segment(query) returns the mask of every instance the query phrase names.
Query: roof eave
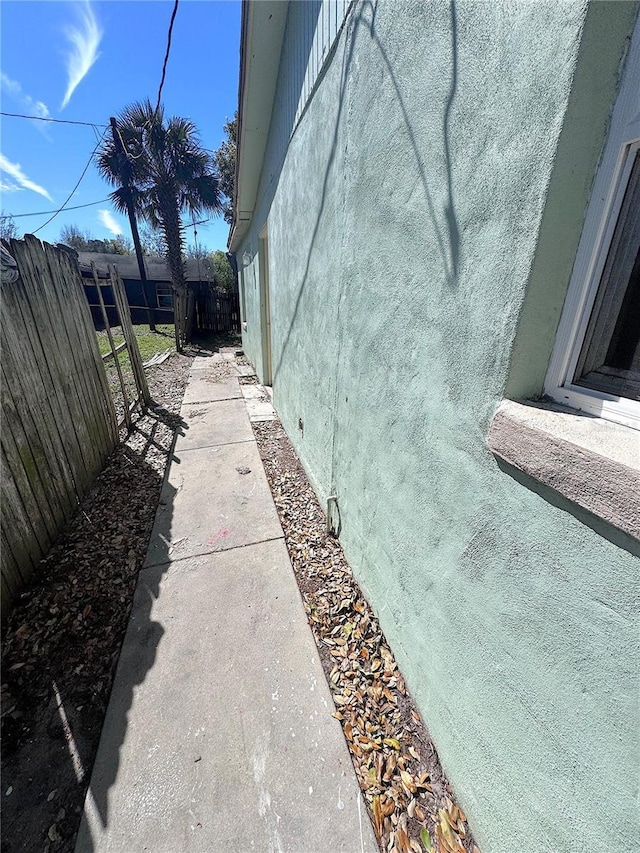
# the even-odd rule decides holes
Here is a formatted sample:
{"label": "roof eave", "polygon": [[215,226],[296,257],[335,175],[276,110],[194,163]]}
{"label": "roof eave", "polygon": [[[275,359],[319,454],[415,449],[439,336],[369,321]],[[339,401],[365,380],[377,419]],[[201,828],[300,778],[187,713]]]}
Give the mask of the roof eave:
{"label": "roof eave", "polygon": [[287,18],[288,0],[243,0],[241,33],[238,127],[238,138],[232,224],[228,241],[229,251],[236,251],[247,231],[254,211],[267,140],[279,68],[282,42]]}

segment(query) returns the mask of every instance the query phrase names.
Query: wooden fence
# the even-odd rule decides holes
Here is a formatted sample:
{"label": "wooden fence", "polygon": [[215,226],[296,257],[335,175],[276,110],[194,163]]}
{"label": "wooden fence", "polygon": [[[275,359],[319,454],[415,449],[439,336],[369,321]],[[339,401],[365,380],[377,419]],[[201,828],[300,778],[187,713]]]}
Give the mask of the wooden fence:
{"label": "wooden fence", "polygon": [[204,332],[208,331],[219,332],[240,331],[240,317],[239,298],[237,292],[226,292],[208,287],[196,296],[195,319],[196,330]]}
{"label": "wooden fence", "polygon": [[[101,279],[96,267],[92,262],[91,267],[104,325],[110,345],[110,352],[102,356],[103,363],[113,358],[115,365],[123,401],[123,423],[118,422],[118,427],[125,425],[130,430],[132,426],[131,414],[136,407],[145,408],[151,400],[143,365],[133,327],[124,284],[115,266],[109,265],[106,279]],[[116,325],[121,327],[124,342],[116,347],[102,289],[105,285],[109,286],[113,298],[116,315]],[[136,397],[132,399],[125,380],[118,353],[125,349],[128,353],[136,391]]]}
{"label": "wooden fence", "polygon": [[2,314],[0,324],[2,385],[1,390],[2,429],[0,438],[2,475],[0,488],[2,509],[0,554],[3,616],[7,613],[58,534],[92,484],[119,440],[115,411],[76,260],[67,253],[28,235],[23,241],[11,240],[7,247],[17,266],[18,278],[1,282]]}

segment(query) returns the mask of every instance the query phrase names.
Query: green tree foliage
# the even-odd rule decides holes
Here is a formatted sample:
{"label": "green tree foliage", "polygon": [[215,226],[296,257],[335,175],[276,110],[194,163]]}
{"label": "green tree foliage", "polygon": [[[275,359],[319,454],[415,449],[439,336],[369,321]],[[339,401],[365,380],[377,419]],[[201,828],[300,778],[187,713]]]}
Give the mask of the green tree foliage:
{"label": "green tree foliage", "polygon": [[212,156],[202,148],[195,126],[190,120],[178,117],[165,118],[162,106],[157,111],[148,99],[128,106],[117,119],[117,127],[124,152],[112,137],[105,140],[97,155],[98,168],[103,177],[116,188],[110,197],[118,211],[126,213],[129,192],[136,211],[153,229],[162,233],[166,249],[165,254],[176,292],[183,294],[186,289],[183,262],[185,243],[185,232],[181,217],[184,212],[197,217],[205,211],[214,213],[222,212],[222,204]]}
{"label": "green tree foliage", "polygon": [[215,285],[227,291],[233,291],[236,286],[235,276],[233,270],[225,252],[218,250],[211,252],[199,246],[188,245],[186,253],[187,257],[191,259],[199,260],[201,267],[201,273],[203,277],[215,282]]}
{"label": "green tree foliage", "polygon": [[233,119],[227,120],[223,127],[225,133],[227,137],[213,155],[215,165],[219,180],[220,189],[225,198],[223,206],[224,220],[231,225],[233,214],[233,196],[234,192],[237,148],[238,115],[237,110]]}
{"label": "green tree foliage", "polygon": [[228,291],[234,290],[236,286],[235,275],[226,254],[220,250],[216,250],[212,256],[214,268],[214,272],[216,283],[221,287]]}
{"label": "green tree foliage", "polygon": [[160,230],[154,229],[149,226],[143,226],[140,230],[140,240],[144,254],[155,256],[164,257],[166,253],[166,247],[164,237]]}
{"label": "green tree foliage", "polygon": [[72,224],[62,227],[58,241],[78,251],[126,255],[133,255],[133,246],[131,241],[121,234],[114,238],[100,239],[94,238],[89,230],[81,231],[77,225]]}
{"label": "green tree foliage", "polygon": [[13,216],[2,211],[0,215],[0,238],[7,240],[12,239],[16,239],[18,235],[17,227]]}
{"label": "green tree foliage", "polygon": [[186,256],[191,259],[204,259],[208,258],[210,254],[208,250],[202,246],[198,245],[188,244],[186,251]]}

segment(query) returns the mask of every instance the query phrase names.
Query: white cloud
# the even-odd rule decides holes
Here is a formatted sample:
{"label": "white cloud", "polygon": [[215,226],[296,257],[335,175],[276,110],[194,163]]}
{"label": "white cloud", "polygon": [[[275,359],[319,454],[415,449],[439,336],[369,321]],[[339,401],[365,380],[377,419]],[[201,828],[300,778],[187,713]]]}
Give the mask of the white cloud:
{"label": "white cloud", "polygon": [[70,25],[65,28],[65,35],[71,46],[66,56],[68,82],[61,108],[66,106],[76,88],[86,75],[99,56],[98,50],[103,34],[96,19],[90,4],[87,0],[78,9],[79,25]]}
{"label": "white cloud", "polygon": [[98,217],[100,221],[109,231],[116,236],[122,234],[123,234],[123,229],[109,210],[105,209],[98,210]]}
{"label": "white cloud", "polygon": [[50,113],[48,107],[41,101],[35,101],[33,104],[34,115],[41,118],[50,118]]}
{"label": "white cloud", "polygon": [[11,79],[2,71],[0,78],[2,89],[5,93],[17,99],[21,97],[22,93],[21,85],[16,81]]}
{"label": "white cloud", "polygon": [[0,190],[4,192],[14,192],[21,191],[23,188],[12,182],[6,181],[0,177]]}
{"label": "white cloud", "polygon": [[45,197],[53,203],[53,199],[47,190],[27,177],[22,170],[20,164],[11,162],[10,160],[0,153],[0,170],[8,175],[15,180],[20,187],[30,190]]}
{"label": "white cloud", "polygon": [[[44,118],[50,118],[50,112],[46,104],[40,100],[36,100],[23,91],[21,84],[17,81],[12,79],[3,72],[0,75],[0,83],[2,91],[21,105],[24,110],[35,117]],[[37,121],[32,123],[42,132],[46,135],[50,125]]]}

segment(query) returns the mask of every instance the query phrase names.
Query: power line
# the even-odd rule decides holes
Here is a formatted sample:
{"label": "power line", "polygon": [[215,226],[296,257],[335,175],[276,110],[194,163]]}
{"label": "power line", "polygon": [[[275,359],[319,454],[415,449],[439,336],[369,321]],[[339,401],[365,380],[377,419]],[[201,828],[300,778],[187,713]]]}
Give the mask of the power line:
{"label": "power line", "polygon": [[160,85],[159,88],[156,108],[155,112],[157,113],[159,109],[161,100],[162,91],[165,80],[166,71],[171,45],[172,31],[178,7],[179,0],[175,0],[174,6],[171,18],[168,32],[167,47],[164,60]]}
{"label": "power line", "polygon": [[[57,213],[58,211],[50,211],[45,211],[29,213],[15,214],[10,214],[12,218],[21,218],[35,216],[48,215],[52,213]],[[70,207],[64,207],[67,211],[80,209],[110,201],[108,197],[107,198],[84,204]]]}
{"label": "power line", "polygon": [[214,219],[216,217],[210,217],[205,219],[190,223],[186,223],[185,227],[194,227],[198,225],[203,224],[210,221]]}
{"label": "power line", "polygon": [[109,126],[99,123],[95,123],[79,121],[63,120],[38,116],[33,116],[22,114],[11,113],[2,111],[0,115],[11,117],[17,117],[30,120],[38,120],[50,123],[60,123],[72,125],[77,125],[93,127],[101,127],[105,128]]}
{"label": "power line", "polygon": [[196,253],[197,264],[198,274],[198,278],[201,283],[202,280],[200,264],[200,257],[198,249],[197,232],[196,224],[195,219],[195,215],[192,216],[194,232],[194,241]]}
{"label": "power line", "polygon": [[91,154],[79,178],[71,192],[61,207],[56,211],[53,214],[47,221],[32,232],[34,234],[41,230],[49,224],[65,207],[74,194],[87,171],[99,146],[104,138],[106,131],[105,129],[102,135]]}

